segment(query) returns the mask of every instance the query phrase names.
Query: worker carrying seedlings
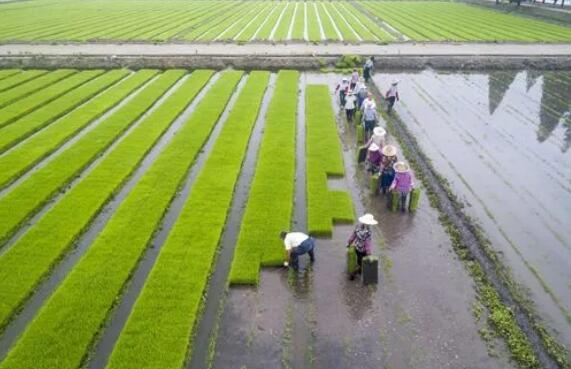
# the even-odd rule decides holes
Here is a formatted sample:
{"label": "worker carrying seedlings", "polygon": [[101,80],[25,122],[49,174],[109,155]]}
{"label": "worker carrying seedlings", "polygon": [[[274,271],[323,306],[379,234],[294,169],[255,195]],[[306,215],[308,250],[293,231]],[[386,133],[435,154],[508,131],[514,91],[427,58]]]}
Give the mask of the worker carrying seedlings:
{"label": "worker carrying seedlings", "polygon": [[368,152],[367,157],[365,164],[365,168],[369,173],[374,174],[379,173],[382,157],[379,146],[373,142],[368,148]]}
{"label": "worker carrying seedlings", "polygon": [[340,83],[336,86],[335,92],[337,92],[339,97],[339,100],[341,107],[345,107],[345,96],[347,92],[349,89],[349,82],[348,80],[345,76]]}
{"label": "worker carrying seedlings", "polygon": [[371,79],[374,72],[374,56],[371,56],[365,63],[363,69],[363,76],[366,83],[368,83],[370,79]]}
{"label": "worker carrying seedlings", "polygon": [[400,100],[397,87],[399,82],[398,80],[393,80],[393,81],[390,88],[389,89],[386,93],[385,97],[388,103],[387,113],[390,115],[394,106],[396,102]]}
{"label": "worker carrying seedlings", "polygon": [[394,165],[397,161],[397,150],[395,146],[391,145],[385,145],[382,150],[382,156],[380,172],[380,189],[382,194],[386,194],[387,191],[390,187],[393,182],[395,175]]}
{"label": "worker carrying seedlings", "polygon": [[287,261],[283,262],[285,267],[291,266],[294,270],[298,270],[299,266],[298,258],[302,255],[308,252],[312,264],[315,260],[314,250],[315,246],[315,240],[311,237],[301,232],[293,232],[283,231],[280,233],[280,237],[284,242],[285,248],[287,255]]}
{"label": "worker carrying seedlings", "polygon": [[394,169],[396,173],[393,181],[390,188],[391,191],[397,191],[400,195],[400,203],[401,211],[404,212],[406,207],[406,203],[408,195],[414,187],[414,181],[410,172],[409,165],[402,161],[394,164]]}
{"label": "worker carrying seedlings", "polygon": [[370,255],[372,251],[372,231],[371,226],[378,224],[373,215],[368,213],[358,218],[359,223],[351,234],[347,242],[347,248],[354,246],[357,257],[357,268],[350,275],[350,279],[354,280],[357,274],[361,273],[362,267],[362,261],[364,257]]}
{"label": "worker carrying seedlings", "polygon": [[352,91],[348,91],[345,98],[345,103],[344,107],[346,112],[347,121],[352,123],[354,117],[357,105],[357,98],[356,94]]}

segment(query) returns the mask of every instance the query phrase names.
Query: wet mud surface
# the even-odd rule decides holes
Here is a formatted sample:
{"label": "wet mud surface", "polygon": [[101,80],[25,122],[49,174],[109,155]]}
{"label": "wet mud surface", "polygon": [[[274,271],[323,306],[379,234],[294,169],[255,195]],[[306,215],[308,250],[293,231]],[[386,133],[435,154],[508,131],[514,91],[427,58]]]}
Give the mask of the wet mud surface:
{"label": "wet mud surface", "polygon": [[449,180],[452,189],[467,206],[464,211],[479,223],[495,250],[503,256],[503,261],[512,269],[515,279],[525,286],[540,315],[564,345],[571,347],[571,228],[567,223],[571,209],[571,163],[569,150],[571,143],[571,72],[514,71],[465,74],[427,71],[418,74],[377,75],[374,82],[383,90],[392,78],[399,78],[402,101],[397,107],[398,114],[417,139],[422,149],[432,161],[435,169]]}
{"label": "wet mud surface", "polygon": [[[347,190],[351,194],[357,213],[371,212],[381,221],[375,230],[375,254],[381,256],[380,280],[378,286],[364,286],[358,281],[349,281],[346,272],[345,244],[352,225],[336,225],[332,239],[317,239],[316,263],[310,266],[306,257],[301,257],[301,268],[298,274],[282,269],[267,269],[263,271],[259,288],[231,288],[226,302],[213,363],[213,368],[349,368],[513,368],[500,344],[496,346],[497,357],[491,357],[477,329],[482,328],[473,315],[472,307],[475,297],[473,284],[453,250],[449,238],[439,223],[437,214],[424,196],[417,214],[391,213],[386,209],[386,197],[370,195],[368,188],[368,178],[362,167],[356,165],[355,127],[348,125],[338,114],[338,127],[342,138],[346,171],[345,179],[330,181],[331,188]],[[308,84],[325,83],[333,90],[340,77],[336,75],[303,74],[302,78]],[[303,359],[299,357],[298,341],[304,342]],[[300,322],[305,323],[300,332]]]}

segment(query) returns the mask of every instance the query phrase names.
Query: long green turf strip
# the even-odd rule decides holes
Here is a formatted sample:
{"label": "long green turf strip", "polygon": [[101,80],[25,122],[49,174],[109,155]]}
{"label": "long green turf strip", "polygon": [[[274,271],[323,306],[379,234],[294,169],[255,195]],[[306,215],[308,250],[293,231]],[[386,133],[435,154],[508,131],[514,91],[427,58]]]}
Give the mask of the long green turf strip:
{"label": "long green turf strip", "polygon": [[[105,319],[145,249],[188,170],[221,114],[241,74],[237,72],[226,72],[198,106],[191,118],[186,122],[122,203],[89,249],[47,302],[10,353],[1,368],[27,368],[33,366],[38,369],[74,369],[79,367],[95,336],[103,325]],[[185,106],[192,100],[213,73],[209,71],[196,71],[172,97],[173,102],[177,102],[178,107]],[[166,119],[171,119],[172,113],[165,111]]]}
{"label": "long green turf strip", "polygon": [[30,217],[56,193],[62,189],[103,151],[113,143],[119,135],[129,128],[161,95],[171,84],[171,78],[167,74],[154,81],[132,100],[54,159],[45,166],[32,174],[24,181],[0,198],[0,245],[17,230],[20,225]]}
{"label": "long green turf strip", "polygon": [[54,151],[62,144],[91,122],[99,117],[118,104],[131,93],[156,74],[156,71],[144,70],[138,72],[124,80],[67,115],[11,150],[0,157],[0,189],[14,180],[42,159]]}
{"label": "long green turf strip", "polygon": [[340,40],[339,36],[336,31],[332,21],[329,17],[324,7],[323,3],[319,2],[316,2],[318,12],[320,17],[323,30],[325,34],[325,38],[328,40]]}
{"label": "long green turf strip", "polygon": [[272,14],[268,16],[267,21],[259,30],[255,38],[257,40],[267,40],[269,37],[273,28],[275,25],[286,4],[285,2],[278,2],[276,6],[276,10]]}
{"label": "long green turf strip", "polygon": [[[364,34],[373,34],[382,41],[388,42],[389,41],[393,41],[395,38],[389,33],[380,27],[379,25],[366,15],[355,7],[352,3],[341,3],[340,5],[344,13],[359,20],[366,28],[361,35],[363,37]],[[374,40],[374,37],[367,37],[373,40]]]}
{"label": "long green turf strip", "polygon": [[[6,91],[35,78],[40,77],[48,72],[44,70],[28,70],[30,71],[21,72],[13,75],[8,78],[2,79],[0,81],[0,92]],[[6,105],[3,99],[0,99],[2,105]]]}
{"label": "long green turf strip", "polygon": [[281,19],[279,24],[276,29],[273,39],[279,41],[287,39],[288,34],[295,7],[296,2],[288,2],[289,5],[285,11]]}
{"label": "long green turf strip", "polygon": [[318,236],[331,236],[333,222],[353,222],[354,218],[353,206],[349,194],[343,191],[329,191],[327,180],[328,176],[344,176],[344,168],[340,141],[337,132],[334,113],[331,106],[332,102],[326,85],[309,85],[306,89],[306,161],[308,230],[312,234]]}
{"label": "long green turf strip", "polygon": [[304,2],[307,8],[308,35],[309,41],[314,42],[318,42],[322,40],[321,34],[321,30],[319,26],[316,9],[313,2]]}
{"label": "long green turf strip", "polygon": [[[0,280],[4,281],[0,294],[0,328],[5,323],[57,261],[88,226],[90,222],[132,172],[168,127],[176,115],[185,107],[171,96],[132,131],[84,178],[71,189],[32,227],[10,248],[0,258]],[[164,73],[162,81],[164,89],[158,89],[159,95],[183,76],[184,71],[172,70]]]}
{"label": "long green turf strip", "polygon": [[8,78],[16,75],[22,73],[22,70],[18,69],[6,69],[4,70],[0,70],[0,81],[3,81]]}
{"label": "long green turf strip", "polygon": [[30,113],[36,109],[58,98],[62,95],[78,87],[103,73],[103,70],[93,70],[91,71],[85,71],[77,73],[65,79],[32,94],[0,110],[0,137],[2,136],[6,126],[10,124],[19,124],[18,119]]}
{"label": "long green turf strip", "polygon": [[107,367],[111,369],[142,368],[182,368],[192,343],[192,332],[211,270],[233,195],[234,189],[246,152],[251,131],[255,123],[269,76],[269,72],[252,72],[233,108],[203,168],[197,178],[182,211],[166,241],[120,336]]}
{"label": "long green turf strip", "polygon": [[292,40],[302,40],[304,39],[305,9],[305,5],[304,7],[305,2],[299,2],[295,16],[294,24],[292,32],[292,37],[291,35]]}
{"label": "long green turf strip", "polygon": [[[40,91],[69,76],[77,72],[72,70],[61,69],[44,75],[1,93],[0,94],[0,108],[2,108],[25,97],[30,95],[37,91]],[[0,112],[0,127],[6,124],[6,119],[5,115],[10,111],[6,109],[2,109]]]}
{"label": "long green turf strip", "polygon": [[349,23],[344,21],[347,20],[347,16],[345,16],[345,20],[336,10],[333,3],[324,3],[323,9],[327,11],[335,23],[342,36],[344,41],[350,41],[354,42],[358,40],[358,39],[353,30],[348,24]]}
{"label": "long green turf strip", "polygon": [[127,75],[129,71],[123,70],[112,70],[69,92],[54,100],[20,119],[15,123],[7,126],[1,129],[0,142],[0,153],[13,146],[72,110],[78,106],[89,100],[94,96],[116,83]]}
{"label": "long green turf strip", "polygon": [[294,71],[281,71],[278,75],[275,91],[268,110],[255,173],[252,183],[236,247],[229,278],[231,284],[258,284],[260,265],[282,265],[284,256],[283,245],[279,237],[279,231],[290,228],[294,197],[296,141],[296,116],[299,73]]}
{"label": "long green turf strip", "polygon": [[236,39],[237,41],[246,42],[250,40],[255,34],[267,17],[276,6],[272,1],[264,10],[260,12],[259,16],[248,26],[244,30]]}

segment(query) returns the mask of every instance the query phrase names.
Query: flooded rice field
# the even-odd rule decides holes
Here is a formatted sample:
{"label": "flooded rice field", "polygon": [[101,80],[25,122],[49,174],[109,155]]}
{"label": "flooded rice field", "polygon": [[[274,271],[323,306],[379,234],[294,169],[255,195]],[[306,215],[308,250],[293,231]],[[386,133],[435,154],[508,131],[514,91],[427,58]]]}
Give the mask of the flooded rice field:
{"label": "flooded rice field", "polygon": [[445,73],[426,70],[420,73],[378,74],[374,79],[377,87],[384,93],[392,80],[398,79],[401,102],[397,104],[396,112],[416,138],[425,154],[431,159],[436,170],[450,182],[451,189],[466,205],[465,211],[480,225],[496,251],[502,255],[505,263],[512,269],[515,279],[523,284],[541,316],[566,346],[571,348],[571,228],[569,220],[571,211],[571,72],[512,71],[469,73]]}

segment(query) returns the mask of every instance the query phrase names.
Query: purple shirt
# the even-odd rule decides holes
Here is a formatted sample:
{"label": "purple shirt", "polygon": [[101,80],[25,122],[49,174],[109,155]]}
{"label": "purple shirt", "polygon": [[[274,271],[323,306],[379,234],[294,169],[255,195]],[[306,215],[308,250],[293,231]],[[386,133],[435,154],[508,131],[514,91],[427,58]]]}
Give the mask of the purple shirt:
{"label": "purple shirt", "polygon": [[[372,237],[368,237],[364,242],[364,245],[365,251],[367,255],[370,255],[372,251]],[[356,228],[352,233],[347,242],[348,245],[353,243],[357,237],[356,232]]]}
{"label": "purple shirt", "polygon": [[395,177],[391,186],[392,189],[393,187],[397,191],[401,193],[407,193],[411,191],[413,186],[413,181],[410,172],[401,173],[397,172],[396,171]]}
{"label": "purple shirt", "polygon": [[369,151],[368,160],[373,164],[380,167],[382,156],[382,155],[379,150],[375,150],[377,151]]}

